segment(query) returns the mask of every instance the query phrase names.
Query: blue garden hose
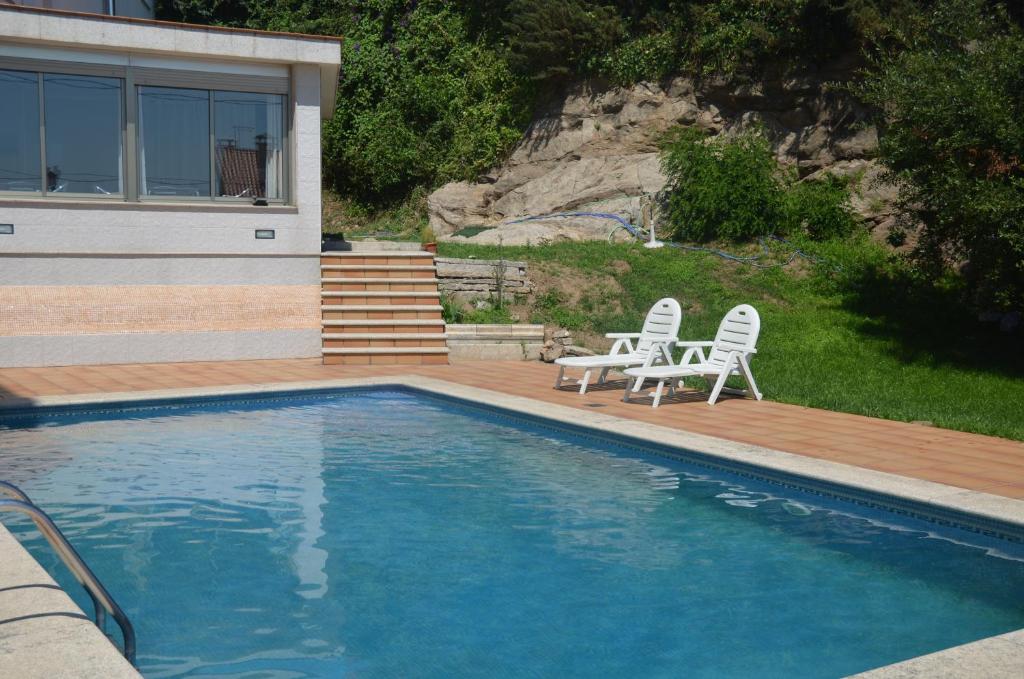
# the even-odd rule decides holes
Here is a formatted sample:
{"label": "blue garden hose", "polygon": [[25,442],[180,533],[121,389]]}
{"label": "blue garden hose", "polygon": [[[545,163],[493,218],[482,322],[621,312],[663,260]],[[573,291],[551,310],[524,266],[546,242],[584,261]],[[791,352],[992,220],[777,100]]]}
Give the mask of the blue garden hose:
{"label": "blue garden hose", "polygon": [[[759,269],[765,269],[788,266],[799,257],[818,264],[830,265],[836,270],[842,270],[841,266],[833,264],[824,259],[805,252],[789,241],[774,235],[757,237],[762,250],[761,254],[750,256],[735,255],[718,249],[686,245],[680,243],[666,242],[668,246],[683,250],[709,253],[730,261],[746,264]],[[614,213],[592,212],[560,212],[545,215],[524,217],[506,223],[513,224],[555,218],[582,217],[591,217],[616,221],[623,228],[635,238],[642,239],[639,230],[623,217]],[[767,241],[775,241],[791,247],[792,251],[786,261],[781,263],[763,264],[759,261],[762,257],[770,253]]]}

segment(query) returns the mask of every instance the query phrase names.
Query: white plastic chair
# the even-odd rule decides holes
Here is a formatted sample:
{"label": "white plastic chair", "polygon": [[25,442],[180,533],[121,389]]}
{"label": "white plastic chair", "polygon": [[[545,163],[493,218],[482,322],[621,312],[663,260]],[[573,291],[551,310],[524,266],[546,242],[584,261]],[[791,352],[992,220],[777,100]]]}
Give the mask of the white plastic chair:
{"label": "white plastic chair", "polygon": [[[709,381],[712,376],[716,378],[708,400],[709,405],[714,405],[722,392],[745,395],[748,391],[725,387],[725,383],[730,375],[742,376],[746,381],[750,392],[757,400],[761,400],[763,395],[758,389],[749,365],[751,357],[757,352],[756,345],[760,329],[760,320],[757,312],[752,306],[743,304],[731,309],[723,319],[713,341],[689,342],[676,342],[676,346],[686,348],[679,365],[646,365],[625,370],[627,377],[634,378],[633,384],[627,384],[623,400],[628,402],[632,393],[639,392],[646,378],[658,380],[652,408],[659,405],[665,383],[669,383],[670,394],[674,393],[676,386],[686,376],[701,376]],[[703,349],[709,349],[707,356]]]}
{"label": "white plastic chair", "polygon": [[663,298],[654,304],[648,313],[641,331],[637,333],[610,333],[605,336],[616,341],[608,355],[559,358],[554,362],[561,367],[555,385],[556,390],[562,386],[566,368],[583,368],[584,373],[580,382],[580,394],[585,394],[593,370],[600,369],[598,383],[604,383],[610,369],[645,365],[652,366],[663,362],[671,364],[671,348],[677,337],[682,317],[682,311],[678,302],[671,298]]}

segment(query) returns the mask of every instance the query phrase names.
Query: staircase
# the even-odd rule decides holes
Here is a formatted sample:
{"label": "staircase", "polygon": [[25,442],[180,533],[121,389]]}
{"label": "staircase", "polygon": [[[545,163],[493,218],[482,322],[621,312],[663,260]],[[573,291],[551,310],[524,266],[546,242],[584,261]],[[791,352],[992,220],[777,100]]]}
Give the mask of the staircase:
{"label": "staircase", "polygon": [[332,252],[321,256],[323,363],[328,364],[365,365],[402,364],[448,364],[448,354],[433,255],[425,252],[397,250],[376,252]]}

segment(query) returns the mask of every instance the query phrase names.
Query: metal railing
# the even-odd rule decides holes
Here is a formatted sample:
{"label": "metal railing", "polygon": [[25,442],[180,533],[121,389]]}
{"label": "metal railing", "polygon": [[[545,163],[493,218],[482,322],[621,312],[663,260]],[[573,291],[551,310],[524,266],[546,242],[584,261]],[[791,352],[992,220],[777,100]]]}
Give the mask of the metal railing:
{"label": "metal railing", "polygon": [[0,511],[15,511],[29,516],[33,521],[40,532],[91,598],[94,608],[94,621],[98,628],[107,636],[105,627],[107,613],[114,619],[121,631],[123,639],[123,655],[134,667],[136,651],[136,641],[133,626],[121,608],[48,515],[31,501],[27,495],[16,486],[4,481],[0,481],[0,493],[15,499],[0,499]]}

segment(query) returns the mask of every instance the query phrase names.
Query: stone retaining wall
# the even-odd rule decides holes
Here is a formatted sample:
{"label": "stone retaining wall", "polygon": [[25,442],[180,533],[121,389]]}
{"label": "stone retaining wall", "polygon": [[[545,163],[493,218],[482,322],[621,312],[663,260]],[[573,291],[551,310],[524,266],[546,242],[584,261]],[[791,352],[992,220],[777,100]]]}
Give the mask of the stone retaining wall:
{"label": "stone retaining wall", "polygon": [[[499,277],[503,279],[503,290],[505,294],[520,295],[533,292],[533,285],[527,276],[527,265],[525,261],[467,259],[435,257],[436,275],[440,292],[460,299],[474,299],[490,297],[497,294]],[[499,272],[503,267],[503,274]]]}
{"label": "stone retaining wall", "polygon": [[511,325],[489,324],[478,325],[470,324],[447,324],[446,329],[449,360],[453,362],[477,360],[538,360],[544,346],[545,330],[543,325],[521,324]]}

